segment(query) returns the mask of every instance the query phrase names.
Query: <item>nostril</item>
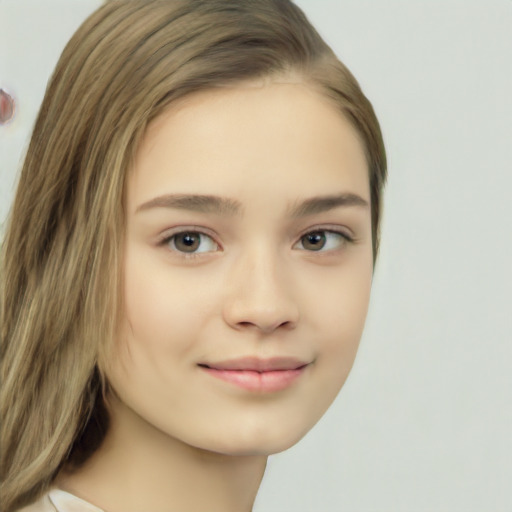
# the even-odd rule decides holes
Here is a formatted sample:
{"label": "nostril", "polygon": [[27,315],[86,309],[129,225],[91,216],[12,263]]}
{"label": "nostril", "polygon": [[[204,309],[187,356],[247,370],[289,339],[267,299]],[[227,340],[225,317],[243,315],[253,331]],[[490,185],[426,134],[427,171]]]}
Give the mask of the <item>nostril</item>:
{"label": "nostril", "polygon": [[263,320],[255,320],[254,322],[248,321],[241,321],[236,324],[239,329],[251,329],[253,328],[265,332],[269,333],[281,328],[285,329],[289,329],[294,327],[294,322],[289,321],[279,322],[269,322],[267,323]]}
{"label": "nostril", "polygon": [[254,292],[251,296],[246,291],[245,295],[229,297],[224,303],[222,311],[223,318],[228,325],[233,329],[240,331],[259,331],[266,334],[279,330],[283,332],[290,330],[296,327],[299,320],[299,312],[298,305],[292,297],[272,295]]}

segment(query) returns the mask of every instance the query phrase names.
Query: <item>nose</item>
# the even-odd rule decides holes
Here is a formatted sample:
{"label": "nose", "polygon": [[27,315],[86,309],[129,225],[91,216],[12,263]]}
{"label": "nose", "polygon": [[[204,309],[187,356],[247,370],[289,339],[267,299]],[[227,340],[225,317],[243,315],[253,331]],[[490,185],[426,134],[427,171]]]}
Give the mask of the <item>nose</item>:
{"label": "nose", "polygon": [[294,329],[299,321],[299,310],[289,273],[285,271],[279,263],[276,256],[272,254],[263,254],[263,251],[257,251],[237,262],[228,277],[228,295],[225,301],[223,312],[224,319],[228,325],[237,330],[257,330],[264,334],[270,334],[279,329]]}

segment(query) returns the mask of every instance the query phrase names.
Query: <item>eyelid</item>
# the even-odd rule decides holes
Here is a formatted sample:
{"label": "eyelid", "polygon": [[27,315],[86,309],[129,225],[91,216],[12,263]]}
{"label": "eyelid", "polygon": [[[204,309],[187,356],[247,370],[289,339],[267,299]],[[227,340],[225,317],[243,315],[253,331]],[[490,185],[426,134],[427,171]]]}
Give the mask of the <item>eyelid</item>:
{"label": "eyelid", "polygon": [[[216,234],[211,230],[203,226],[189,225],[180,225],[166,230],[159,235],[158,242],[163,241],[177,234],[191,232],[202,234],[206,235],[216,240]],[[215,243],[219,243],[217,239]]]}
{"label": "eyelid", "polygon": [[[163,232],[157,239],[157,246],[165,246],[173,236],[183,233],[197,233],[211,238],[218,247],[219,252],[223,250],[222,246],[214,232],[202,226],[181,226],[181,225],[174,228],[171,228]],[[195,252],[189,253],[171,250],[170,252],[177,253],[181,256],[186,258],[190,258],[202,256],[218,251]]]}
{"label": "eyelid", "polygon": [[[309,234],[319,232],[330,233],[335,234],[341,236],[344,240],[343,246],[347,243],[354,243],[356,240],[351,230],[348,229],[348,228],[337,225],[321,225],[317,226],[310,227],[302,232],[292,246],[293,250],[301,241],[303,237]],[[340,248],[323,250],[321,249],[317,251],[310,251],[306,249],[297,249],[299,250],[314,254],[319,255],[327,253],[332,253],[339,249],[343,247],[338,247]]]}
{"label": "eyelid", "polygon": [[298,237],[297,242],[304,236],[309,233],[321,231],[336,233],[341,235],[345,237],[351,241],[355,241],[355,236],[353,232],[348,227],[337,225],[319,225],[317,226],[313,226],[309,227],[301,232],[301,233]]}

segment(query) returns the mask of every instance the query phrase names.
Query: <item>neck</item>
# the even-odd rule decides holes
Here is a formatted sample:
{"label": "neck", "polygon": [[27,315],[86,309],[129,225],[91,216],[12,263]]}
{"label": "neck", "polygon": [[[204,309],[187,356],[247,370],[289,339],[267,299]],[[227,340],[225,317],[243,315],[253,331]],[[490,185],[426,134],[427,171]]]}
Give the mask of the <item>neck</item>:
{"label": "neck", "polygon": [[249,455],[237,456],[214,453],[187,445],[155,428],[118,401],[114,400],[115,414],[111,414],[111,422],[106,438],[100,447],[79,469],[72,472],[61,472],[55,482],[58,487],[79,497],[108,512],[139,512],[143,510],[157,510],[163,512],[185,511],[190,512],[250,512],[265,470],[266,455]]}

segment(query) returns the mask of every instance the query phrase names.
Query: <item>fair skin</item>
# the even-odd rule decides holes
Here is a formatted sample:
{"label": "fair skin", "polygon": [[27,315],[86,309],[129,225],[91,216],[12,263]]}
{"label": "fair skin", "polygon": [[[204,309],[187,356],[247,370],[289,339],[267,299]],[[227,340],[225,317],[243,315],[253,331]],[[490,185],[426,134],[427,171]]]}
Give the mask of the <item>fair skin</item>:
{"label": "fair skin", "polygon": [[250,511],[264,472],[267,456],[292,446],[309,431],[333,401],[347,377],[355,357],[368,306],[373,269],[368,171],[364,151],[354,130],[333,105],[310,86],[298,81],[266,81],[198,93],[176,104],[150,126],[140,148],[127,184],[127,227],[124,278],[125,311],[115,355],[105,368],[115,393],[109,403],[112,422],[104,443],[79,472],[60,476],[57,485],[110,512],[133,512],[143,510],[202,512]]}

